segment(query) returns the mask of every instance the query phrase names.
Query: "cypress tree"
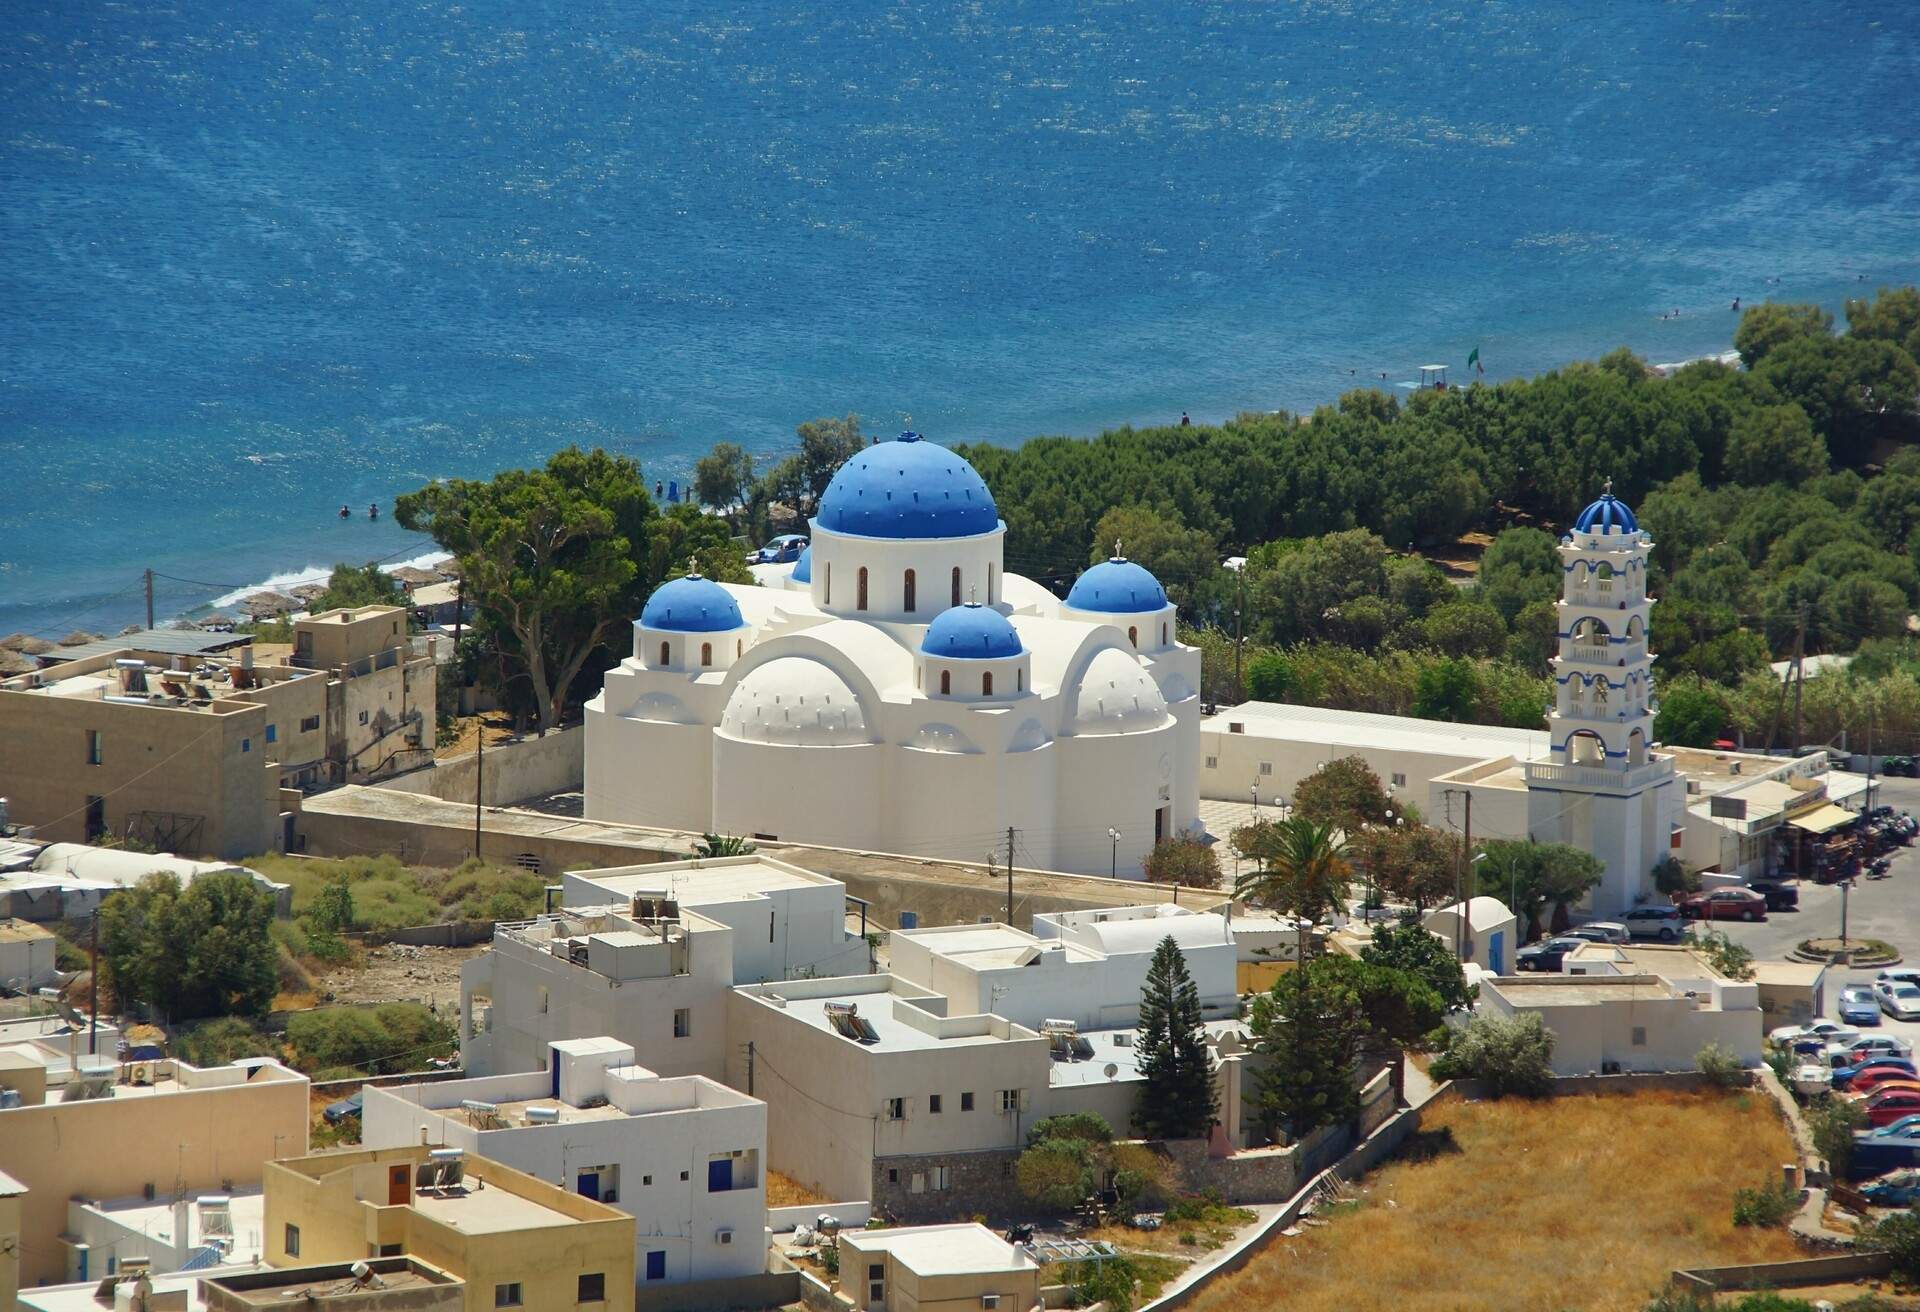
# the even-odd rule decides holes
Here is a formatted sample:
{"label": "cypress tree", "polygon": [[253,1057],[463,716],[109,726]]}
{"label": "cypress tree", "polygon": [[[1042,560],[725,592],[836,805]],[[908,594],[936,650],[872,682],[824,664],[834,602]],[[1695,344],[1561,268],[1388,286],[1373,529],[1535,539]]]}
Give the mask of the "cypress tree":
{"label": "cypress tree", "polygon": [[1144,1137],[1166,1139],[1204,1137],[1216,1121],[1217,1105],[1198,992],[1177,942],[1169,935],[1156,948],[1143,988],[1137,1043],[1143,1084],[1134,1113],[1134,1130]]}

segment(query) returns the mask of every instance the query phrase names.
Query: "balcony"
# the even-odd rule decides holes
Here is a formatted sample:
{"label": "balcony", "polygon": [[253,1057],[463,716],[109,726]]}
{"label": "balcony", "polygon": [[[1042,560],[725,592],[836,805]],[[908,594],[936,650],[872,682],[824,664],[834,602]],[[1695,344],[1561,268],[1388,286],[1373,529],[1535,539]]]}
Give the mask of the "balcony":
{"label": "balcony", "polygon": [[1571,641],[1563,644],[1557,659],[1564,663],[1576,663],[1584,666],[1619,667],[1646,659],[1648,654],[1646,644],[1639,641],[1623,643],[1593,643]]}
{"label": "balcony", "polygon": [[1646,594],[1624,587],[1616,589],[1598,588],[1570,589],[1563,593],[1562,604],[1602,610],[1619,610],[1648,601]]}
{"label": "balcony", "polygon": [[1672,775],[1674,767],[1671,758],[1659,757],[1640,765],[1620,768],[1568,765],[1539,761],[1528,762],[1525,768],[1528,786],[1568,786],[1616,791],[1633,791]]}

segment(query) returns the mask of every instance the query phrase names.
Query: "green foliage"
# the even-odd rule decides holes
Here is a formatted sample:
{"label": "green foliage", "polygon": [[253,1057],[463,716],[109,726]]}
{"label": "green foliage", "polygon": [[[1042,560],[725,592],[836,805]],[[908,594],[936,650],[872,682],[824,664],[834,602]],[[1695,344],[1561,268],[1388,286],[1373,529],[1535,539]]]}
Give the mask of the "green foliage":
{"label": "green foliage", "polygon": [[1450,1031],[1447,1047],[1433,1062],[1430,1073],[1438,1080],[1468,1078],[1484,1082],[1495,1098],[1511,1095],[1534,1097],[1545,1095],[1552,1087],[1552,1053],[1555,1035],[1545,1029],[1537,1012],[1526,1012],[1507,1018],[1478,1014],[1464,1026]]}
{"label": "green foliage", "polygon": [[1417,821],[1399,822],[1394,824],[1369,825],[1349,837],[1347,849],[1354,862],[1365,870],[1372,886],[1421,910],[1453,900],[1461,858],[1461,836],[1446,830]]}
{"label": "green foliage", "polygon": [[277,987],[276,948],[268,933],[274,910],[274,897],[245,874],[229,872],[201,876],[183,889],[173,874],[155,873],[106,901],[100,915],[100,941],[106,979],[123,1008],[143,1003],[175,1022],[210,1016],[262,1017],[270,1008]]}
{"label": "green foliage", "polygon": [[1745,945],[1735,942],[1723,931],[1695,926],[1688,934],[1687,944],[1706,957],[1711,966],[1722,975],[1733,980],[1750,980],[1754,977],[1753,954]]}
{"label": "green foliage", "polygon": [[172,1039],[172,1052],[192,1064],[203,1068],[228,1064],[244,1058],[280,1056],[277,1043],[254,1023],[241,1017],[228,1016],[179,1030]]}
{"label": "green foliage", "polygon": [[1115,550],[1149,570],[1166,588],[1176,605],[1190,608],[1209,595],[1207,588],[1225,589],[1225,581],[1215,579],[1220,572],[1219,551],[1212,535],[1200,529],[1187,527],[1179,519],[1140,505],[1121,505],[1108,510],[1099,518],[1090,555],[1092,564],[1105,559]]}
{"label": "green foliage", "polygon": [[1450,947],[1413,918],[1397,924],[1376,926],[1371,942],[1362,949],[1361,960],[1369,964],[1403,972],[1420,980],[1438,997],[1442,1006],[1449,1010],[1465,1006],[1474,994],[1466,983],[1463,968]]}
{"label": "green foliage", "polygon": [[738,513],[750,501],[754,486],[754,464],[752,456],[736,443],[723,442],[715,445],[708,454],[696,462],[693,480],[693,493],[698,503],[732,513]]}
{"label": "green foliage", "polygon": [[1016,1182],[1022,1197],[1039,1206],[1054,1211],[1066,1211],[1078,1205],[1095,1188],[1094,1152],[1086,1141],[1078,1139],[1048,1139],[1035,1144],[1022,1153],[1015,1163]]}
{"label": "green foliage", "polygon": [[1142,1084],[1135,1102],[1133,1121],[1136,1134],[1153,1139],[1197,1138],[1207,1135],[1217,1118],[1217,1100],[1198,991],[1176,940],[1169,935],[1157,946],[1143,985],[1136,1042]]}
{"label": "green foliage", "polygon": [[704,858],[725,857],[747,855],[757,851],[757,844],[750,839],[735,835],[706,833],[697,845],[697,854]]}
{"label": "green foliage", "polygon": [[1883,1251],[1891,1255],[1894,1278],[1905,1287],[1920,1284],[1920,1213],[1910,1210],[1889,1215],[1860,1227],[1856,1234],[1855,1247],[1861,1251]]}
{"label": "green foliage", "polygon": [[1783,1181],[1773,1181],[1752,1189],[1744,1188],[1735,1190],[1732,1206],[1733,1224],[1737,1227],[1771,1228],[1784,1225],[1798,1209],[1801,1201],[1798,1191],[1788,1187]]}
{"label": "green foliage", "polygon": [[1047,1140],[1072,1140],[1096,1144],[1110,1143],[1113,1138],[1112,1128],[1104,1118],[1093,1112],[1072,1112],[1045,1117],[1035,1123],[1028,1131],[1027,1140],[1029,1146],[1035,1146]]}
{"label": "green foliage", "polygon": [[1736,1055],[1722,1044],[1708,1043],[1696,1054],[1696,1068],[1711,1083],[1718,1087],[1729,1089],[1746,1086],[1748,1082],[1748,1073]]}
{"label": "green foliage", "polygon": [[820,1245],[818,1251],[823,1271],[830,1277],[837,1277],[840,1266],[839,1246],[837,1240],[831,1240]]}
{"label": "green foliage", "polygon": [[1830,1174],[1838,1178],[1844,1178],[1850,1165],[1855,1132],[1866,1126],[1865,1112],[1852,1100],[1829,1095],[1814,1100],[1806,1109],[1804,1114],[1815,1151],[1825,1160]]}
{"label": "green foliage", "polygon": [[350,883],[344,875],[338,875],[327,883],[315,898],[305,917],[310,930],[326,930],[336,934],[353,928],[354,918],[353,898]]}
{"label": "green foliage", "polygon": [[1249,1111],[1271,1139],[1283,1132],[1295,1142],[1322,1126],[1349,1123],[1359,1112],[1359,1099],[1354,1077],[1356,1052],[1367,1030],[1356,1001],[1344,991],[1314,989],[1307,970],[1297,969],[1282,975],[1267,993],[1255,998],[1249,1025],[1255,1050],[1264,1058]]}
{"label": "green foliage", "polygon": [[1345,856],[1345,847],[1331,825],[1316,823],[1299,815],[1280,821],[1255,821],[1234,831],[1232,841],[1237,851],[1254,863],[1254,869],[1238,879],[1233,893],[1237,899],[1265,906],[1312,922],[1338,909],[1346,897],[1351,871]]}
{"label": "green foliage", "polygon": [[1669,897],[1698,891],[1701,886],[1700,873],[1669,854],[1655,863],[1650,872],[1656,890]]}
{"label": "green foliage", "polygon": [[1218,889],[1221,881],[1221,870],[1218,856],[1212,845],[1192,835],[1183,833],[1154,845],[1144,862],[1144,874],[1150,882],[1197,888]]}
{"label": "green foliage", "polygon": [[1366,825],[1385,823],[1391,803],[1381,780],[1361,756],[1348,756],[1327,762],[1302,779],[1296,787],[1292,801],[1292,814],[1310,821],[1339,829],[1350,836]]}
{"label": "green foliage", "polygon": [[1540,843],[1529,840],[1492,840],[1482,845],[1483,859],[1477,863],[1479,895],[1492,897],[1509,906],[1521,924],[1524,939],[1538,937],[1540,914],[1551,907],[1555,929],[1565,927],[1570,907],[1600,881],[1605,866],[1592,854],[1566,844]]}
{"label": "green foliage", "polygon": [[1245,671],[1248,698],[1259,701],[1280,702],[1291,700],[1295,684],[1291,663],[1284,654],[1267,650],[1246,664]]}
{"label": "green foliage", "polygon": [[452,1026],[419,1004],[397,1002],[371,1007],[338,1007],[300,1013],[289,1019],[288,1038],[297,1068],[311,1072],[339,1066],[351,1067],[378,1075],[425,1069],[429,1058],[451,1056],[457,1049],[457,1036]]}
{"label": "green foliage", "polygon": [[367,605],[407,605],[407,595],[399,581],[375,564],[360,566],[342,563],[333,567],[324,592],[315,597],[308,605],[312,613],[341,608],[355,608]]}
{"label": "green foliage", "polygon": [[1788,342],[1801,337],[1827,337],[1831,332],[1833,324],[1832,316],[1812,305],[1786,304],[1767,302],[1744,310],[1734,338],[1734,345],[1749,368],[1755,366],[1769,353]]}
{"label": "green foliage", "polygon": [[1412,713],[1419,718],[1459,722],[1471,722],[1480,692],[1478,674],[1472,662],[1456,657],[1429,665],[1420,672],[1416,686]]}
{"label": "green foliage", "polygon": [[1653,725],[1653,737],[1661,744],[1707,748],[1723,735],[1727,720],[1727,709],[1721,695],[1709,686],[1697,682],[1663,689]]}
{"label": "green foliage", "polygon": [[1354,1036],[1357,1043],[1377,1048],[1419,1046],[1444,1019],[1447,1009],[1440,993],[1416,972],[1337,954],[1314,959],[1292,974],[1304,975],[1307,985],[1317,996],[1334,998],[1347,1006],[1360,1025]]}

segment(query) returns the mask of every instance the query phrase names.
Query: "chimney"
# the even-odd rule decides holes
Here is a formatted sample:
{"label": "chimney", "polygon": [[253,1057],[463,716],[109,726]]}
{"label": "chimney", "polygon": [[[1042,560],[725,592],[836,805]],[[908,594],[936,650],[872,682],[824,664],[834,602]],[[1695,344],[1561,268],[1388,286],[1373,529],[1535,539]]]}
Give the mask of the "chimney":
{"label": "chimney", "polygon": [[240,659],[242,669],[252,670],[254,664],[254,652],[251,644],[241,647]]}
{"label": "chimney", "polygon": [[184,1197],[174,1200],[171,1208],[173,1224],[173,1245],[184,1252],[190,1245],[191,1233],[190,1226],[191,1214],[189,1201]]}

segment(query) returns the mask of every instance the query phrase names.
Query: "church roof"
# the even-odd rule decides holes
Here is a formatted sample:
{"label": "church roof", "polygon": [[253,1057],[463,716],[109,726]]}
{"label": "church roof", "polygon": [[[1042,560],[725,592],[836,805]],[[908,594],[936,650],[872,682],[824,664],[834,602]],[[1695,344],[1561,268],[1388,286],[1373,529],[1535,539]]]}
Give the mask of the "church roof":
{"label": "church roof", "polygon": [[1107,613],[1141,613],[1161,610],[1168,604],[1164,588],[1150,572],[1137,563],[1116,556],[1090,568],[1081,574],[1072,587],[1066,600],[1068,606],[1084,611]]}
{"label": "church roof", "polygon": [[1630,508],[1609,491],[1587,506],[1575,520],[1574,531],[1592,534],[1632,533],[1638,531],[1637,520]]}
{"label": "church roof", "polygon": [[811,548],[809,544],[801,553],[791,573],[791,578],[793,582],[810,583],[811,579]]}
{"label": "church roof", "polygon": [[963,458],[910,432],[891,442],[874,444],[853,457],[836,472],[821,500],[814,524],[832,532],[876,538],[899,539],[959,538],[989,533],[1000,527],[997,509],[983,480]]}
{"label": "church roof", "polygon": [[742,627],[743,621],[741,611],[734,597],[722,586],[697,574],[690,574],[685,577],[668,581],[655,589],[646,602],[639,621],[643,627],[660,630],[687,632],[717,632]]}
{"label": "church roof", "polygon": [[921,650],[928,655],[950,659],[996,659],[1018,656],[1023,649],[1020,637],[1010,622],[996,610],[973,603],[942,611],[929,626],[921,644]]}

